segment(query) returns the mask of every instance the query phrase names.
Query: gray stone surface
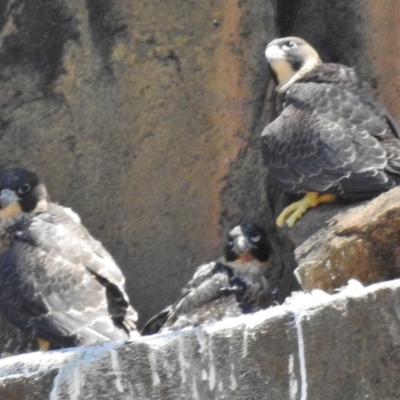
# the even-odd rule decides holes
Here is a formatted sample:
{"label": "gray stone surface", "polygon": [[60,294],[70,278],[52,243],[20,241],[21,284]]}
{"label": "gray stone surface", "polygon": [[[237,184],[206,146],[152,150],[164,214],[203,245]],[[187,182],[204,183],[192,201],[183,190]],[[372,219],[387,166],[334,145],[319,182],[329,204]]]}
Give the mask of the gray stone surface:
{"label": "gray stone surface", "polygon": [[364,284],[368,284],[400,277],[400,256],[399,249],[400,223],[400,188],[397,187],[360,206],[354,206],[346,212],[341,212],[331,219],[327,225],[318,231],[297,247],[295,253],[298,264],[295,273],[304,290],[321,289],[331,292],[345,284],[353,277]]}
{"label": "gray stone surface", "polygon": [[[315,47],[325,62],[338,62],[355,68],[361,81],[365,82],[378,97],[399,123],[400,119],[400,69],[398,61],[400,57],[400,48],[393,46],[393,42],[400,34],[398,18],[400,6],[396,0],[381,1],[345,0],[324,1],[306,0],[284,0],[276,2],[277,37],[293,35],[303,37]],[[294,250],[311,236],[327,226],[328,221],[334,216],[361,204],[339,203],[321,206],[307,212],[293,229],[278,229],[268,224],[274,219],[268,218],[266,223],[274,243],[277,260],[276,273],[280,273],[281,279],[278,278],[279,297],[281,301],[295,285],[290,281],[297,263],[290,257]],[[278,216],[283,208],[295,199],[283,193],[268,175],[266,185],[267,215]],[[258,132],[263,131],[261,125]]]}
{"label": "gray stone surface", "polygon": [[[293,230],[278,230],[273,220],[290,200],[268,178],[265,186],[258,137],[273,115],[274,88],[263,54],[266,43],[275,37],[292,34],[307,38],[327,61],[338,61],[356,67],[362,79],[368,80],[392,113],[399,119],[400,77],[398,46],[393,46],[399,27],[396,1],[329,1],[301,0],[228,2],[223,0],[150,2],[142,0],[6,0],[0,3],[0,166],[19,165],[34,169],[45,178],[53,199],[76,210],[93,234],[105,244],[127,275],[128,292],[143,321],[176,299],[180,289],[200,263],[210,260],[220,253],[221,239],[230,228],[243,220],[251,220],[267,228],[274,248],[275,270],[271,280],[281,302],[296,287],[294,249],[323,227],[332,216],[352,206],[343,203],[311,209]],[[46,354],[30,354],[0,361],[0,399],[111,399],[200,399],[227,398],[252,400],[267,399],[394,399],[400,396],[398,380],[399,326],[399,282],[378,284],[355,295],[324,297],[308,306],[301,301],[226,323],[138,341],[125,345],[113,344]],[[35,346],[28,336],[16,330],[0,317],[2,352],[20,352]]]}
{"label": "gray stone surface", "polygon": [[[256,143],[259,133],[255,125],[264,113],[268,72],[263,53],[266,43],[275,36],[273,1],[233,2],[219,1],[184,2],[177,0],[158,2],[122,0],[5,0],[0,3],[0,167],[19,165],[35,170],[45,179],[52,199],[75,210],[95,237],[101,240],[127,275],[127,289],[133,304],[139,311],[141,324],[175,299],[198,265],[220,255],[221,240],[232,226],[245,218],[264,224],[263,183],[264,172]],[[239,165],[246,154],[246,165]]]}
{"label": "gray stone surface", "polygon": [[395,399],[400,396],[400,384],[398,380],[400,345],[400,280],[365,287],[354,281],[339,294],[329,295],[321,291],[315,291],[311,294],[296,293],[287,304],[251,315],[229,319],[212,325],[144,338],[125,344],[108,343],[98,346],[51,352],[22,355],[0,360],[0,398],[15,399],[126,399],[148,400],[227,399],[243,400],[322,399],[330,400]]}

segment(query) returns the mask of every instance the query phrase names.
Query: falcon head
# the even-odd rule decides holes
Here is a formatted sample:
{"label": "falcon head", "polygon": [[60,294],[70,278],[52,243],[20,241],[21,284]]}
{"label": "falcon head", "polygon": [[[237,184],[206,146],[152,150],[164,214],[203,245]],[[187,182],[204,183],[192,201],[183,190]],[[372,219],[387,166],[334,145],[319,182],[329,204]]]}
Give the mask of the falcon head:
{"label": "falcon head", "polygon": [[268,44],[266,48],[265,55],[271,67],[277,78],[280,90],[286,89],[294,82],[317,65],[321,63],[320,57],[314,48],[303,39],[296,37],[287,37],[285,38],[275,39]]}
{"label": "falcon head", "polygon": [[239,260],[248,261],[257,260],[263,262],[268,260],[270,256],[271,250],[265,234],[264,230],[255,224],[248,223],[244,223],[237,226],[228,233],[227,240],[227,244],[225,250],[225,257],[228,262]]}
{"label": "falcon head", "polygon": [[17,214],[21,212],[29,212],[43,210],[47,207],[48,197],[45,185],[40,180],[39,176],[36,174],[27,170],[19,168],[10,168],[0,172],[0,215],[5,216],[9,216]]}

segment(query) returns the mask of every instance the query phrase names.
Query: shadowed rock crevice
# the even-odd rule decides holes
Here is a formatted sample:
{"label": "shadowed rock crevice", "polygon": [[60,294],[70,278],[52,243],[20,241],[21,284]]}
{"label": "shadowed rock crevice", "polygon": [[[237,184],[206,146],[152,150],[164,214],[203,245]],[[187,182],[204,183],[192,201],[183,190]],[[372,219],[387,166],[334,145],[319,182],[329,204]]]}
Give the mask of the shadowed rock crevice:
{"label": "shadowed rock crevice", "polygon": [[112,60],[112,54],[114,46],[117,40],[129,37],[128,30],[128,25],[124,22],[123,17],[116,1],[112,0],[86,0],[86,6],[88,13],[89,28],[93,42],[102,60],[104,71],[112,72],[111,64]]}
{"label": "shadowed rock crevice", "polygon": [[65,44],[70,40],[78,40],[79,36],[73,14],[65,2],[58,0],[34,0],[30,1],[18,0],[13,2],[9,1],[1,14],[3,18],[0,60],[0,76],[4,79],[11,75],[13,67],[21,68],[29,75],[40,75],[38,89],[44,93],[52,93],[53,84],[63,71],[63,57]]}

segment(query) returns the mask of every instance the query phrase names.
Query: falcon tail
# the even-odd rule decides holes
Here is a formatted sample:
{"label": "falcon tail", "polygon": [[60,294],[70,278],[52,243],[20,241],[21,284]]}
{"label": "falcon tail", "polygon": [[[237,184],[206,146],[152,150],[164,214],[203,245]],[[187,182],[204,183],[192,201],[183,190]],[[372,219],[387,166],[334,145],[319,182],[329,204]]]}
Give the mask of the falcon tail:
{"label": "falcon tail", "polygon": [[166,308],[159,313],[157,314],[148,321],[143,328],[142,327],[141,334],[142,336],[151,335],[158,333],[170,315],[172,307],[171,306]]}

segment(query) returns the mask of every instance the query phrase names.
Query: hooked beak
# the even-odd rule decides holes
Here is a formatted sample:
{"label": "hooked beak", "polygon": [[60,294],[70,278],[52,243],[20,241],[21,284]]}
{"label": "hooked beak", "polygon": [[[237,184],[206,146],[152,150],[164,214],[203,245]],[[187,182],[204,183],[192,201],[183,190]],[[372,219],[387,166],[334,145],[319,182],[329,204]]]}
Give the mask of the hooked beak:
{"label": "hooked beak", "polygon": [[11,205],[12,204],[16,203],[20,200],[15,192],[9,189],[3,189],[0,193],[0,201],[1,209],[3,209]]}
{"label": "hooked beak", "polygon": [[249,252],[252,248],[253,247],[249,241],[243,236],[238,236],[234,241],[234,249],[237,254],[245,253]]}
{"label": "hooked beak", "polygon": [[242,231],[241,227],[237,225],[230,233],[230,235],[233,241],[232,247],[235,253],[239,255],[240,254],[249,252],[252,248],[253,247]]}
{"label": "hooked beak", "polygon": [[284,51],[277,45],[271,44],[266,48],[265,54],[267,61],[271,63],[279,61],[286,61],[285,55]]}

